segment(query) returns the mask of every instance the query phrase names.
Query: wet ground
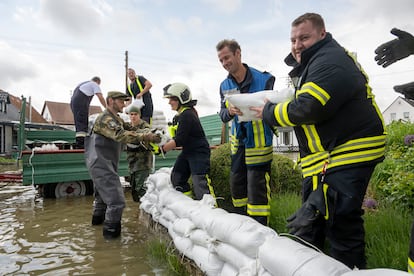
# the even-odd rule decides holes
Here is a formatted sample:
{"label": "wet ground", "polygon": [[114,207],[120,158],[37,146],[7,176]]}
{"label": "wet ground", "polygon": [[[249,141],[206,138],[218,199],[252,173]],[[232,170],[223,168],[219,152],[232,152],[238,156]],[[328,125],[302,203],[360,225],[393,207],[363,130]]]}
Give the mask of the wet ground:
{"label": "wet ground", "polygon": [[152,267],[146,254],[146,242],[149,237],[148,231],[139,220],[138,204],[132,201],[130,193],[126,191],[127,206],[123,213],[121,238],[113,240],[105,240],[102,235],[102,226],[91,226],[91,212],[93,196],[78,197],[57,199],[44,199],[38,196],[36,190],[30,186],[22,186],[18,183],[0,183],[0,275],[163,275],[163,271],[155,267]]}

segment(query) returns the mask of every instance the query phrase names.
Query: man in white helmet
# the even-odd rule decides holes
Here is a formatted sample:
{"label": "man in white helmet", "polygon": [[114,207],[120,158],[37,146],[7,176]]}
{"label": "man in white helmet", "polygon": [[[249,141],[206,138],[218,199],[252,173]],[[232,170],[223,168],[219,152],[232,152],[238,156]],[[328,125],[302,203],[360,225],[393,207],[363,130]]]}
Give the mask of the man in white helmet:
{"label": "man in white helmet", "polygon": [[[182,147],[182,151],[176,160],[171,175],[171,181],[175,189],[182,192],[190,197],[193,193],[195,199],[200,200],[204,194],[211,194],[214,198],[214,193],[213,188],[210,184],[210,180],[208,176],[210,168],[210,148],[203,129],[200,122],[197,112],[194,107],[198,101],[192,99],[191,92],[187,85],[180,83],[174,83],[164,87],[164,98],[168,98],[172,109],[178,112],[174,118],[173,123],[174,133],[170,132],[172,139],[161,147],[162,151],[167,152],[178,147]],[[192,191],[188,181],[190,175],[192,176],[193,190]]]}

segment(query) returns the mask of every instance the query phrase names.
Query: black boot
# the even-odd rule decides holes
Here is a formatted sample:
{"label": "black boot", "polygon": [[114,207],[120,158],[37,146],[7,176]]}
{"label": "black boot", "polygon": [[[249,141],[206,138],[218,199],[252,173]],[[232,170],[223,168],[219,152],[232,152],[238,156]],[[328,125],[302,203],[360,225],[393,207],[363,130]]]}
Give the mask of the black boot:
{"label": "black boot", "polygon": [[84,149],[84,143],[85,137],[77,137],[75,138],[76,142],[74,146],[75,149]]}
{"label": "black boot", "polygon": [[265,226],[268,226],[268,217],[266,216],[250,216],[254,219],[261,224]]}
{"label": "black boot", "polygon": [[105,239],[110,239],[117,238],[119,235],[120,237],[121,229],[121,224],[120,222],[112,223],[108,222],[104,222],[103,229],[103,235]]}
{"label": "black boot", "polygon": [[239,207],[235,207],[233,206],[232,214],[233,213],[235,213],[241,215],[247,215],[246,206]]}
{"label": "black boot", "polygon": [[92,225],[100,225],[104,222],[105,216],[106,215],[93,215],[92,218]]}

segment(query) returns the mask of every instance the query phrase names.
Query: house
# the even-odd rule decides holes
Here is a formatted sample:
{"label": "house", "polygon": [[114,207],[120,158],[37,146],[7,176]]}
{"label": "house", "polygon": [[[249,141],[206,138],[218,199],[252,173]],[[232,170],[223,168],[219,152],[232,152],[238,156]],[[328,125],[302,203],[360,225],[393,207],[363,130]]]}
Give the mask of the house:
{"label": "house", "polygon": [[382,113],[384,120],[385,124],[389,124],[393,121],[401,120],[405,121],[414,122],[414,100],[408,99],[398,96]]}
{"label": "house", "polygon": [[[10,156],[17,151],[18,143],[18,132],[20,124],[20,117],[22,106],[22,99],[12,95],[9,93],[0,89],[0,155]],[[25,129],[47,129],[51,130],[64,129],[70,129],[74,130],[74,122],[72,112],[68,103],[64,103],[45,101],[41,114],[30,104],[30,100],[26,102],[25,115]],[[99,113],[102,111],[100,106],[91,106],[89,112],[91,114]]]}
{"label": "house", "polygon": [[[12,153],[13,149],[18,143],[18,138],[17,134],[20,121],[20,114],[22,106],[22,99],[16,97],[5,91],[0,89],[0,154],[9,155]],[[37,112],[35,108],[30,105],[31,104],[27,102],[25,112],[25,121],[31,124],[35,124],[44,125],[48,122]]]}
{"label": "house", "polygon": [[[69,103],[65,103],[49,101],[45,101],[42,109],[41,114],[46,120],[49,124],[59,125],[72,130],[75,130],[73,114]],[[89,115],[90,115],[102,112],[101,106],[89,106]]]}
{"label": "house", "polygon": [[298,152],[299,150],[299,146],[293,127],[278,127],[277,130],[277,135],[274,136],[273,141],[273,146],[274,152],[280,153],[283,152]]}

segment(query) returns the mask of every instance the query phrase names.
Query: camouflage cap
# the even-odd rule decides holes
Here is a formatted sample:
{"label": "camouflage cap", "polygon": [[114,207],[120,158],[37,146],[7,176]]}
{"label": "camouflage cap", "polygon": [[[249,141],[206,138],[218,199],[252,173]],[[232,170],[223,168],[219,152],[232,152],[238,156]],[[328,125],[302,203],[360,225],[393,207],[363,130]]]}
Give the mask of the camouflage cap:
{"label": "camouflage cap", "polygon": [[110,91],[109,93],[108,91],[107,98],[120,99],[128,100],[130,97],[126,94],[122,92],[116,91]]}
{"label": "camouflage cap", "polygon": [[137,106],[132,104],[128,106],[127,106],[125,110],[125,112],[129,114],[129,113],[134,112],[140,114],[141,114],[141,109]]}

